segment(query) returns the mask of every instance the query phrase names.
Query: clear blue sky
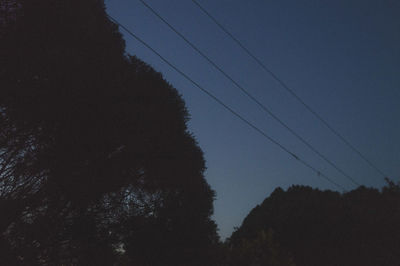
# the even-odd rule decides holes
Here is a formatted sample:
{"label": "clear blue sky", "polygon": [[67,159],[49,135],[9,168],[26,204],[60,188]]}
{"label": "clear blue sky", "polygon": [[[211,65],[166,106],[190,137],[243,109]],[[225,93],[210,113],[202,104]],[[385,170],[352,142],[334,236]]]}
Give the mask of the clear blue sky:
{"label": "clear blue sky", "polygon": [[[270,1],[254,0],[197,0],[202,5],[252,51],[302,98],[376,165],[393,179],[400,180],[400,0],[274,0]],[[207,165],[206,178],[217,194],[214,216],[223,238],[229,236],[235,226],[239,226],[245,216],[277,187],[286,188],[293,184],[308,185],[322,189],[337,189],[261,136],[196,88],[134,39],[123,32],[127,45],[127,52],[137,56],[154,67],[182,94],[191,115],[190,127],[204,152]],[[270,77],[189,0],[147,0],[148,3],[238,82],[321,152],[360,183],[369,186],[381,187],[384,183],[382,177],[354,153]],[[106,0],[107,9],[110,14],[156,49],[169,60],[260,128],[331,178],[350,190],[355,186],[327,163],[321,159],[252,102],[229,81],[219,73],[137,0]]]}

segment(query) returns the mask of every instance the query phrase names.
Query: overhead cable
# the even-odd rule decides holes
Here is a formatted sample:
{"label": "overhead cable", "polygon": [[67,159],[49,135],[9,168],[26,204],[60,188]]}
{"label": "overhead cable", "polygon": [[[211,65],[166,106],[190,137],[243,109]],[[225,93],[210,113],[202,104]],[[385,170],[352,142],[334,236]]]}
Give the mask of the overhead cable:
{"label": "overhead cable", "polygon": [[240,47],[253,59],[257,62],[258,65],[272,77],[287,91],[298,101],[311,113],[322,123],[335,135],[343,142],[354,152],[360,156],[363,160],[375,170],[383,177],[388,177],[383,172],[364,155],[353,145],[341,134],[330,125],[318,112],[313,109],[301,98],[296,93],[293,89],[292,89],[280,78],[269,68],[252,52],[229,31],[213,16],[201,5],[195,0],[191,1],[208,17],[226,34]]}
{"label": "overhead cable", "polygon": [[108,15],[109,18],[120,27],[126,31],[130,35],[151,51],[161,59],[165,63],[173,69],[196,87],[215,101],[243,122],[263,136],[265,138],[293,157],[298,161],[308,168],[315,172],[317,176],[322,177],[332,184],[346,192],[346,190],[343,186],[337,183],[320,171],[305,161],[300,157],[280,143],[276,140],[271,137],[259,128],[253,124],[237,112],[235,111],[221,100],[203,87],[196,82],[190,77],[169,61],[143,40],[142,39],[116,20],[112,16]]}
{"label": "overhead cable", "polygon": [[142,4],[146,6],[149,10],[163,22],[173,31],[180,37],[191,47],[205,59],[210,64],[214,67],[229,80],[238,88],[248,97],[254,102],[265,112],[269,115],[298,139],[321,158],[333,167],[344,176],[351,181],[354,185],[361,186],[358,182],[343,170],[321,153],[307,141],[302,137],[298,134],[283,121],[267,107],[262,103],[258,100],[242,86],[229,75],[219,66],[213,61],[196,46],[191,42],[165,19],[156,11],[143,0],[139,0]]}

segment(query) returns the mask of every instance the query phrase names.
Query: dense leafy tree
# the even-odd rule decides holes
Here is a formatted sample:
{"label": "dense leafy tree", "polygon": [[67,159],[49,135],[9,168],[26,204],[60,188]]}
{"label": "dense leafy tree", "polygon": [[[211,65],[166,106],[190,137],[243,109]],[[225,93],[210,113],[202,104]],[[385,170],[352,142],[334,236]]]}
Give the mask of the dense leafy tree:
{"label": "dense leafy tree", "polygon": [[260,231],[273,230],[275,238],[283,250],[292,254],[296,265],[399,265],[400,259],[398,251],[400,247],[400,186],[391,182],[380,191],[372,188],[360,187],[352,191],[342,194],[330,191],[322,191],[302,186],[292,186],[286,192],[279,188],[274,191],[262,204],[253,209],[245,219],[242,225],[232,236],[228,243],[234,247],[239,247],[243,241],[253,241],[257,238]]}
{"label": "dense leafy tree", "polygon": [[1,22],[0,49],[1,53],[0,76],[0,214],[0,257],[10,265],[112,265],[121,252],[128,263],[136,265],[204,265],[213,244],[218,241],[214,222],[210,219],[214,194],[204,178],[205,164],[202,153],[194,138],[187,130],[188,113],[178,92],[148,65],[135,57],[126,55],[123,41],[116,25],[107,19],[103,2],[99,0],[73,1],[51,0],[15,0],[2,3],[0,10],[8,15]]}
{"label": "dense leafy tree", "polygon": [[234,266],[293,266],[295,265],[292,259],[288,253],[283,251],[279,246],[279,245],[274,239],[274,235],[272,229],[267,230],[269,231],[262,230],[257,232],[254,238],[244,238],[240,240],[240,242],[235,245],[230,245],[228,242],[228,249],[229,251],[227,259],[227,265]]}

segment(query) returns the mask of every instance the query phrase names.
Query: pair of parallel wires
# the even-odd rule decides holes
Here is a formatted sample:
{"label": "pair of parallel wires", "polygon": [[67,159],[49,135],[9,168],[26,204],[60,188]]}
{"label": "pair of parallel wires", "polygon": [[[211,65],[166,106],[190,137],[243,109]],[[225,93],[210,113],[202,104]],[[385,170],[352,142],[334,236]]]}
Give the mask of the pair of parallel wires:
{"label": "pair of parallel wires", "polygon": [[[211,65],[216,69],[265,112],[269,115],[298,139],[321,158],[329,164],[354,184],[360,186],[358,182],[320,152],[307,141],[293,130],[267,107],[258,100],[221,68],[196,46],[191,42],[155,10],[143,0],[138,0],[182,39]],[[344,187],[336,182],[314,167],[276,140],[271,137],[259,128],[245,118],[210,92],[201,86],[189,76],[174,65],[143,40],[108,14],[109,18],[123,29],[155,54],[163,61],[195,86],[214,100],[243,122],[255,130],[268,140],[293,157],[305,166],[315,172],[321,177],[342,190],[347,191]],[[385,178],[385,174],[370,161],[357,149],[338,132],[331,126],[315,111],[308,105],[288,86],[258,58],[247,48],[202,6],[195,0],[191,1],[242,49],[265,71],[271,76],[309,111],[352,150],[356,153],[373,168]]]}

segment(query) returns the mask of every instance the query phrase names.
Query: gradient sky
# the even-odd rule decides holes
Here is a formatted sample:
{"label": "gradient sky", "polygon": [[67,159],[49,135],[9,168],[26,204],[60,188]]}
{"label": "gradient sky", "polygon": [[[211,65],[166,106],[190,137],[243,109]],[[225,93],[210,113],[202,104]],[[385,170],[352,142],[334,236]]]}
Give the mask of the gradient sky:
{"label": "gradient sky", "polygon": [[[269,1],[255,0],[197,0],[201,4],[298,94],[306,102],[378,167],[393,179],[400,180],[400,0],[273,0]],[[265,198],[277,187],[286,188],[295,183],[325,189],[338,189],[307,168],[228,112],[173,70],[150,51],[123,31],[128,53],[137,56],[162,73],[165,79],[178,89],[185,100],[191,116],[190,127],[204,153],[207,164],[206,178],[217,194],[214,218],[219,226],[221,238],[228,237],[235,226],[239,226],[248,212]],[[336,137],[273,79],[269,76],[189,0],[146,0],[150,5],[237,81],[305,139],[360,183],[368,186],[381,187],[384,183],[383,178]],[[310,150],[251,101],[228,80],[219,73],[137,0],[106,0],[107,12],[114,17],[199,83],[267,133],[325,174],[349,190],[356,187],[351,182]]]}

